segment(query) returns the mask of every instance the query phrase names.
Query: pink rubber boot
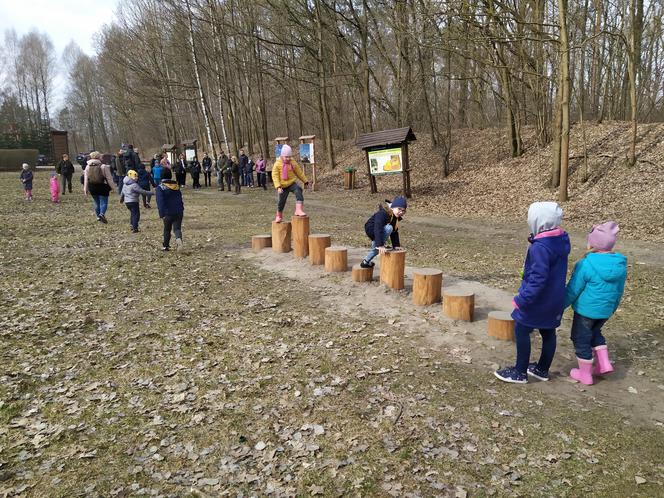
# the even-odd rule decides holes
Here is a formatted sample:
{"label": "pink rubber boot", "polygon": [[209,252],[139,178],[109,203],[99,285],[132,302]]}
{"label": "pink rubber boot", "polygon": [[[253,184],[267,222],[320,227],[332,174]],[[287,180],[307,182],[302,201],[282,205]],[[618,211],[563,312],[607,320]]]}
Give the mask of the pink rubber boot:
{"label": "pink rubber boot", "polygon": [[579,368],[575,368],[571,369],[570,373],[570,377],[579,382],[586,385],[593,385],[592,371],[593,365],[593,360],[586,360],[577,358]]}
{"label": "pink rubber boot", "polygon": [[294,215],[297,216],[302,217],[307,216],[305,212],[303,210],[303,202],[298,201],[296,204]]}
{"label": "pink rubber boot", "polygon": [[277,223],[281,223],[283,220],[283,212],[279,211],[277,211],[276,216],[274,221]]}
{"label": "pink rubber boot", "polygon": [[608,374],[614,371],[614,369],[609,359],[608,349],[606,345],[598,346],[593,349],[594,355],[596,360],[596,364],[592,374],[596,375],[601,375]]}

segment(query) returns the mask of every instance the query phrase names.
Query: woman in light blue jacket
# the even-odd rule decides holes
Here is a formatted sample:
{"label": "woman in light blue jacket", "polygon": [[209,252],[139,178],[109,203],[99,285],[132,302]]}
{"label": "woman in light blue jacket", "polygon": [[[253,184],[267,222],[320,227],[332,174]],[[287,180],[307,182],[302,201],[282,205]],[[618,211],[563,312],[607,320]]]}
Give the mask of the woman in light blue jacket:
{"label": "woman in light blue jacket", "polygon": [[[619,230],[617,223],[609,221],[600,225],[594,226],[588,236],[588,248],[590,252],[576,264],[571,278],[566,289],[565,307],[571,305],[574,310],[571,338],[575,347],[578,366],[570,371],[570,377],[586,385],[593,385],[593,375],[608,374],[614,370],[610,362],[605,339],[601,331],[603,326],[616,310],[622,297],[627,273],[627,261],[624,255],[612,251],[616,241],[616,237]],[[593,370],[593,355],[597,361]]]}

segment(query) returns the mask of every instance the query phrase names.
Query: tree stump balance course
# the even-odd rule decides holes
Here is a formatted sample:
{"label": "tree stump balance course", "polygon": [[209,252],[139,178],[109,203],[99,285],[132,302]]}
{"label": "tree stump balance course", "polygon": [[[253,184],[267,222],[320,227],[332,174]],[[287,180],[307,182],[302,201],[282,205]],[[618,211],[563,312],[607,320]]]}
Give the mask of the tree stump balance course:
{"label": "tree stump balance course", "polygon": [[325,249],[331,246],[331,238],[329,234],[312,234],[308,236],[308,248],[310,264],[313,265],[325,265]]}
{"label": "tree stump balance course", "polygon": [[413,270],[413,303],[418,306],[423,306],[441,302],[441,295],[443,275],[442,271],[434,268],[421,268]]}
{"label": "tree stump balance course", "polygon": [[339,246],[333,246],[325,248],[325,272],[345,272],[348,270],[347,253],[347,248]]}
{"label": "tree stump balance course", "polygon": [[448,317],[457,320],[472,322],[474,317],[474,293],[466,291],[447,291],[443,293],[443,313]]}
{"label": "tree stump balance course", "polygon": [[497,339],[504,340],[514,341],[514,329],[515,323],[509,312],[499,311],[491,311],[488,316],[488,335]]}
{"label": "tree stump balance course", "polygon": [[355,282],[369,282],[373,281],[373,267],[367,268],[362,268],[359,264],[355,264],[352,269],[352,280]]}
{"label": "tree stump balance course", "polygon": [[286,253],[291,251],[291,222],[281,222],[279,223],[272,221],[272,248],[274,252]]}
{"label": "tree stump balance course", "polygon": [[306,258],[309,252],[308,241],[310,225],[308,216],[294,216],[291,221],[292,229],[292,234],[294,253],[295,258]]}
{"label": "tree stump balance course", "polygon": [[404,280],[406,249],[397,249],[395,250],[389,250],[380,256],[380,282],[385,284],[392,289],[396,290],[400,290],[404,289]]}
{"label": "tree stump balance course", "polygon": [[271,241],[272,239],[271,235],[267,234],[263,234],[257,235],[252,236],[252,250],[258,252],[265,248],[270,248],[272,245]]}

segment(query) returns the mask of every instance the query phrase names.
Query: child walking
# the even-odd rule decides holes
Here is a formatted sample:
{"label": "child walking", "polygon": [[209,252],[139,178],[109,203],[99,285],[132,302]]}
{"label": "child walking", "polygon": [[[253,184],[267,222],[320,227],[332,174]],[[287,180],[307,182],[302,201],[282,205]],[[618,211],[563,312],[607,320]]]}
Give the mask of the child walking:
{"label": "child walking", "polygon": [[28,164],[23,162],[22,167],[22,171],[20,177],[21,182],[23,186],[25,194],[25,200],[29,201],[33,200],[32,192],[33,184],[33,174]]}
{"label": "child walking", "polygon": [[133,234],[139,232],[140,211],[139,202],[139,195],[143,194],[150,198],[153,194],[152,192],[142,189],[138,184],[138,172],[133,169],[129,169],[123,181],[123,187],[120,201],[125,203],[126,207],[130,212],[130,222]]}
{"label": "child walking", "polygon": [[365,257],[359,265],[363,268],[370,268],[376,265],[371,261],[379,254],[385,252],[388,238],[391,240],[392,246],[395,250],[400,247],[399,232],[398,233],[399,223],[405,214],[407,207],[407,202],[406,198],[402,196],[397,196],[391,203],[387,200],[383,203],[379,204],[377,212],[369,218],[365,224],[365,233],[372,242],[371,247]]}
{"label": "child walking", "polygon": [[170,251],[171,230],[175,233],[176,241],[176,245],[178,249],[183,247],[182,234],[181,228],[184,211],[184,206],[181,191],[177,182],[172,180],[172,175],[170,170],[166,169],[162,172],[162,180],[156,191],[156,198],[159,215],[163,222],[163,240],[162,251]]}
{"label": "child walking", "polygon": [[[497,370],[494,375],[504,382],[527,384],[529,375],[543,381],[549,380],[549,371],[556,349],[556,329],[560,324],[564,309],[565,295],[565,284],[570,246],[569,236],[560,227],[563,215],[563,209],[555,202],[535,202],[528,209],[528,223],[531,233],[528,239],[530,244],[525,261],[522,284],[513,300],[514,309],[511,316],[515,321],[515,336],[517,357],[515,366]],[[534,329],[538,329],[542,338],[542,350],[538,363],[529,363],[531,346],[530,335]]]}
{"label": "child walking", "polygon": [[[565,307],[571,305],[574,310],[571,337],[575,348],[578,366],[570,371],[570,377],[585,385],[593,385],[593,375],[603,375],[614,371],[610,361],[605,339],[602,333],[602,327],[617,309],[623,294],[627,271],[627,259],[621,254],[613,251],[619,227],[615,221],[610,221],[594,226],[587,237],[587,248],[589,252],[576,264],[566,290]],[[596,362],[593,370],[593,355]]]}
{"label": "child walking", "polygon": [[50,185],[51,201],[54,203],[59,203],[59,184],[56,172],[52,172],[50,176]]}
{"label": "child walking", "polygon": [[297,162],[292,159],[292,148],[288,145],[283,145],[280,156],[274,164],[272,172],[272,178],[274,186],[278,193],[277,211],[276,216],[274,221],[278,223],[283,221],[283,212],[289,193],[292,192],[296,195],[296,205],[294,215],[302,217],[307,216],[303,209],[303,204],[304,200],[302,190],[296,179],[299,179],[307,186],[309,182]]}

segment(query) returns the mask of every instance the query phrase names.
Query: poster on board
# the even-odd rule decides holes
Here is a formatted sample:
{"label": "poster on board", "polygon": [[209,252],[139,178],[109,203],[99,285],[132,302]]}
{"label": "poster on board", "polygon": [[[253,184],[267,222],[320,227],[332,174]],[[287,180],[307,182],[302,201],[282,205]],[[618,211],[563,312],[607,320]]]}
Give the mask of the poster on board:
{"label": "poster on board", "polygon": [[303,143],[299,145],[299,153],[301,162],[306,164],[315,162],[314,155],[314,143]]}
{"label": "poster on board", "polygon": [[369,151],[368,154],[370,166],[370,173],[373,175],[382,175],[398,173],[403,173],[402,158],[402,153],[401,148],[391,148],[393,149],[388,149]]}
{"label": "poster on board", "polygon": [[196,153],[196,150],[194,149],[185,149],[185,157],[186,161],[192,161]]}

